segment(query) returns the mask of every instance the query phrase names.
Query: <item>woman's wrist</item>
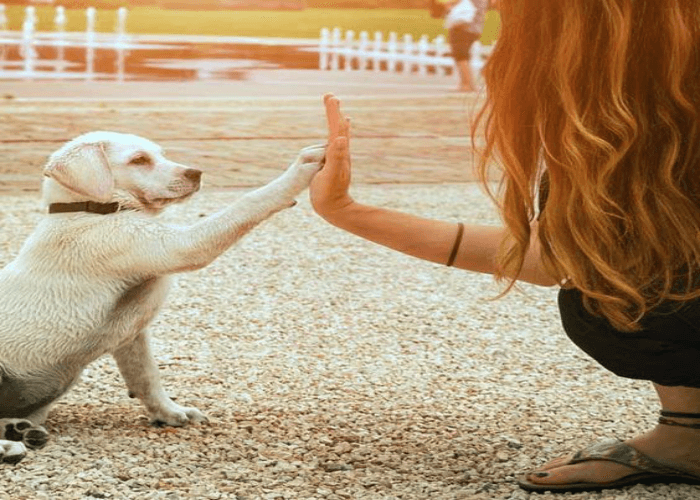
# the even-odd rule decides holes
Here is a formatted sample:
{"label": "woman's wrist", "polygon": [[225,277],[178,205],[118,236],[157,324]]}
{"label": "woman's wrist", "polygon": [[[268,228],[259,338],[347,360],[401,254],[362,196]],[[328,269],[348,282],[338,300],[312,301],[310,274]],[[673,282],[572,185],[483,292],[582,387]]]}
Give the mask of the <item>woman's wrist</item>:
{"label": "woman's wrist", "polygon": [[344,221],[348,220],[350,214],[353,210],[353,207],[357,205],[354,200],[349,196],[347,196],[340,200],[336,200],[334,203],[319,207],[314,207],[316,211],[323,219],[332,224],[338,226],[342,226]]}

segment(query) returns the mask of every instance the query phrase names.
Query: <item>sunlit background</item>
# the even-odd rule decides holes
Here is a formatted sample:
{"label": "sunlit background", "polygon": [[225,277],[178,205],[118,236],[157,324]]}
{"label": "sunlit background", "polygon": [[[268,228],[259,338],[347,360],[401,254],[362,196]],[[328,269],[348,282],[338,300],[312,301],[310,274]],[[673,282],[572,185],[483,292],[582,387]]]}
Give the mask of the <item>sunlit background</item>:
{"label": "sunlit background", "polygon": [[[431,16],[427,0],[345,0],[334,2],[314,0],[6,0],[0,0],[0,78],[20,79],[155,80],[186,80],[241,79],[252,69],[379,69],[389,71],[450,74],[453,65],[442,19]],[[480,47],[490,47],[497,37],[499,19],[496,11],[489,11]],[[474,54],[476,69],[483,58],[477,48]]]}
{"label": "sunlit background", "polygon": [[[55,7],[61,5],[67,9],[67,31],[81,31],[85,29],[85,8],[94,7],[99,11],[96,22],[96,31],[109,32],[114,30],[117,9],[124,6],[129,9],[127,28],[129,32],[140,34],[199,34],[206,35],[317,38],[322,28],[338,26],[359,32],[363,30],[388,32],[393,31],[418,37],[425,34],[431,38],[444,33],[442,19],[430,18],[427,0],[344,0],[338,1],[308,0],[62,0],[4,0],[7,7],[8,29],[21,30],[26,5],[33,5],[37,7],[38,31],[52,30],[54,26]],[[493,10],[487,17],[483,41],[490,44],[495,38],[498,27],[498,14]]]}

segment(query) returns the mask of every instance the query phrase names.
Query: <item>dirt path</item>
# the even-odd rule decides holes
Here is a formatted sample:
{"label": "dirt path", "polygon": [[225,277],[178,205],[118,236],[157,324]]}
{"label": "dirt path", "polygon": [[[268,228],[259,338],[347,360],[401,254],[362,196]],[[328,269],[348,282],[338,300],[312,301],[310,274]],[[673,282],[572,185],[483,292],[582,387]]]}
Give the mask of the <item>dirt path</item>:
{"label": "dirt path", "polygon": [[343,99],[344,108],[353,121],[353,150],[355,181],[359,183],[421,183],[464,182],[472,179],[470,144],[468,137],[469,117],[477,108],[477,97],[451,92],[451,77],[412,78],[399,75],[352,74],[302,71],[269,71],[254,73],[246,82],[142,83],[80,82],[76,83],[6,82],[0,85],[0,144],[0,193],[37,192],[40,186],[41,170],[48,155],[66,141],[82,133],[94,130],[112,130],[139,134],[162,144],[175,160],[204,169],[208,187],[224,188],[258,185],[270,179],[291,160],[301,147],[324,141],[325,125],[320,95],[331,90]]}

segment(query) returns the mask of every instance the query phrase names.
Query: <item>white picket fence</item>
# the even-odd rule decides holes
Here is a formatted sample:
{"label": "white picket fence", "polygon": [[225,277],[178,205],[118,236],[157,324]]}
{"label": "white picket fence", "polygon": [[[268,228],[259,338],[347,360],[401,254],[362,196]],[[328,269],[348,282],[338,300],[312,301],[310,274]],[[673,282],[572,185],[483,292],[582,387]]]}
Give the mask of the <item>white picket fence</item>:
{"label": "white picket fence", "polygon": [[[319,70],[365,70],[416,73],[420,75],[432,74],[443,75],[453,72],[454,61],[450,53],[450,47],[443,35],[439,35],[431,42],[426,34],[416,40],[409,34],[404,34],[400,41],[396,32],[391,32],[386,40],[382,32],[375,32],[371,41],[368,32],[362,31],[356,39],[354,31],[348,30],[343,33],[340,28],[329,29],[324,27],[320,32],[319,51]],[[470,54],[470,65],[475,75],[479,74],[494,46],[485,46],[477,41],[472,46]]]}

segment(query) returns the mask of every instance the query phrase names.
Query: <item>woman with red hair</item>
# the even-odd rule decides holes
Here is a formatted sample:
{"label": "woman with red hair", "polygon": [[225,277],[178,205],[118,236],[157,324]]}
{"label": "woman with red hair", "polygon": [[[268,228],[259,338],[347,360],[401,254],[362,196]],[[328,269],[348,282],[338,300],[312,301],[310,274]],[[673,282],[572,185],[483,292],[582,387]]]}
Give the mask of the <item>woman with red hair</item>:
{"label": "woman with red hair", "polygon": [[518,479],[524,489],[564,491],[612,488],[644,481],[700,482],[700,4],[693,0],[504,0],[500,2],[501,38],[484,70],[487,89],[486,101],[471,131],[484,130],[486,143],[478,172],[487,190],[491,188],[486,174],[494,161],[501,167],[500,189],[494,195],[504,220],[504,228],[457,225],[357,203],[348,193],[350,178],[349,127],[334,96],[325,96],[329,128],[329,147],[325,166],[313,181],[310,192],[313,208],[329,222],[352,233],[419,258],[494,275],[512,287],[517,280],[548,286],[560,285],[559,304],[564,330],[577,345],[608,369],[623,377],[652,381],[660,400],[661,414],[657,427],[625,442],[595,444],[570,456],[559,458]]}

